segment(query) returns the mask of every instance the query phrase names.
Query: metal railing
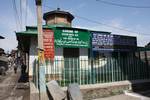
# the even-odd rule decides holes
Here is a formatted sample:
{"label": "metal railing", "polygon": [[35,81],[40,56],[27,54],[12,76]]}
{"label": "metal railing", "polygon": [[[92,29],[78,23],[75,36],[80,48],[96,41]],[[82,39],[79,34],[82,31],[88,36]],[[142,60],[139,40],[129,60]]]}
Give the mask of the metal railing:
{"label": "metal railing", "polygon": [[[139,57],[135,57],[137,56],[129,55],[131,56],[103,57],[90,59],[72,58],[56,59],[52,61],[47,60],[46,63],[46,68],[45,73],[46,71],[46,77],[47,81],[52,80],[57,80],[60,85],[62,86],[66,86],[71,83],[77,83],[81,85],[91,84],[104,83],[128,80],[148,79],[150,78],[150,59],[142,59]],[[38,70],[39,70],[37,66],[38,66],[38,62],[39,61],[35,60],[33,70],[33,80],[36,86],[38,87],[38,81],[40,80],[37,80],[39,76]]]}
{"label": "metal railing", "polygon": [[149,71],[150,71],[150,67],[148,64],[141,60],[135,58],[127,57],[129,58],[119,57],[121,58],[105,57],[107,58],[93,59],[87,59],[89,60],[73,58],[65,59],[56,59],[52,62],[51,66],[47,65],[47,74],[49,74],[49,78],[53,80],[57,80],[60,85],[62,86],[66,86],[70,83],[77,83],[81,85],[90,84],[103,83],[119,81],[126,80],[148,79],[150,78]]}

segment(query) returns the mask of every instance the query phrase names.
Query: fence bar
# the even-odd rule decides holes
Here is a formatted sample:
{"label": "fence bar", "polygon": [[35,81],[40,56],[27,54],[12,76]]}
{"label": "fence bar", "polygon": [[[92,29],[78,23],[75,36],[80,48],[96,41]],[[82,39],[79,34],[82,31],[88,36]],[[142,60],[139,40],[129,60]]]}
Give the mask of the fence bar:
{"label": "fence bar", "polygon": [[[149,59],[144,59],[145,61],[142,60],[140,56],[141,56],[139,52],[138,53],[138,58],[133,52],[127,55],[123,55],[120,53],[116,54],[118,55],[107,56],[109,57],[103,56],[105,57],[101,56],[96,59],[91,59],[79,58],[81,59],[75,58],[74,58],[55,59],[53,64],[51,64],[51,61],[47,61],[46,64],[47,65],[46,70],[47,74],[46,72],[47,78],[48,76],[52,79],[56,79],[61,86],[66,86],[70,83],[77,83],[81,85],[89,84],[102,83],[118,81],[127,80],[147,79],[150,77],[149,71],[150,69],[148,63]],[[35,70],[39,70],[34,67],[33,70],[33,80],[36,84],[37,82],[36,78],[38,73],[35,73]],[[35,63],[35,67],[37,63],[37,61],[36,60]],[[50,65],[50,69],[49,67]]]}

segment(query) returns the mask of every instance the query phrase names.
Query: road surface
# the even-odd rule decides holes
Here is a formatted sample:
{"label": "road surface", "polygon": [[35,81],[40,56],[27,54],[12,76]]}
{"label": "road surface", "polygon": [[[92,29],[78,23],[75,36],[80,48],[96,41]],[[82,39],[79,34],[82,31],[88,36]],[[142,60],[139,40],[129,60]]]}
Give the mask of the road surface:
{"label": "road surface", "polygon": [[13,70],[12,68],[11,70],[7,71],[7,72],[6,76],[0,76],[0,80],[1,78],[0,83],[0,100],[22,100],[24,99],[24,95],[27,95],[25,94],[30,92],[29,91],[28,83],[18,83],[18,81],[20,77],[20,71],[18,71],[16,75]]}

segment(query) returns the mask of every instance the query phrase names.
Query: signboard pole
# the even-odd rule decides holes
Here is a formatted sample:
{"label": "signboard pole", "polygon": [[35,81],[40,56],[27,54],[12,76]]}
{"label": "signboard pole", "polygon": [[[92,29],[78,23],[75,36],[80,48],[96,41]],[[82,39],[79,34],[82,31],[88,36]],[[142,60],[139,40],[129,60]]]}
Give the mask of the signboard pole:
{"label": "signboard pole", "polygon": [[45,78],[45,62],[44,57],[43,46],[43,42],[40,41],[43,41],[43,36],[42,32],[43,34],[42,27],[42,0],[35,0],[36,4],[37,16],[37,23],[38,37],[38,57],[39,63],[38,67],[39,71],[39,80],[38,78],[39,82],[39,91],[40,93],[39,97],[40,95],[39,99],[42,100],[46,100],[48,99],[46,91]]}

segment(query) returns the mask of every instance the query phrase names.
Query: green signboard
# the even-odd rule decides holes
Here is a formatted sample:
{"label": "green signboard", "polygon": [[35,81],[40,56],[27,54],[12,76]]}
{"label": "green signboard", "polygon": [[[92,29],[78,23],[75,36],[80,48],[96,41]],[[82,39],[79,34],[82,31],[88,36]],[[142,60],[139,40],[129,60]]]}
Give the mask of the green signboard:
{"label": "green signboard", "polygon": [[59,28],[57,27],[55,31],[54,37],[55,39],[54,38],[55,43],[55,47],[65,47],[80,48],[89,48],[90,46],[90,35],[88,31],[84,30],[82,30],[74,28],[63,28],[59,27]]}

